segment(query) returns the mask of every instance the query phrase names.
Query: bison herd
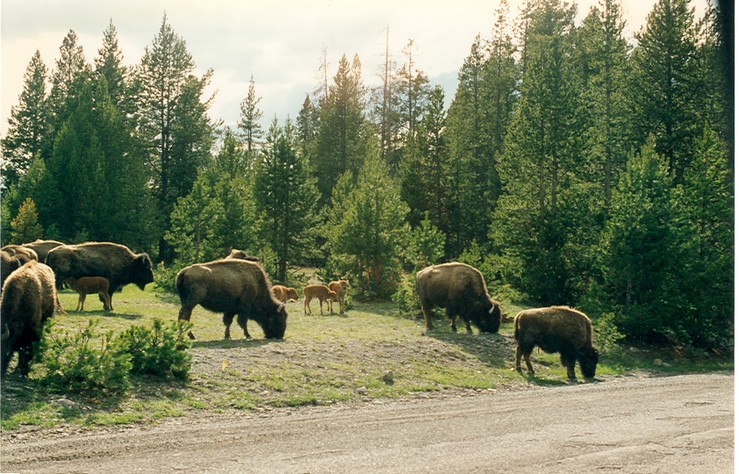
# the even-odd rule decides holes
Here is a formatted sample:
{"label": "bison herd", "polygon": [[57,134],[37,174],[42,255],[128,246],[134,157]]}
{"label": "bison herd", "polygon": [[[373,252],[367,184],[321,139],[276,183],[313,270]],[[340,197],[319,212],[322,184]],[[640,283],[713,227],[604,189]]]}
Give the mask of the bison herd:
{"label": "bison herd", "polygon": [[[2,370],[0,376],[4,376],[14,352],[19,354],[18,371],[23,375],[28,374],[33,344],[40,340],[43,324],[56,310],[63,312],[56,292],[65,284],[80,294],[77,310],[82,310],[86,294],[98,294],[106,310],[112,310],[112,295],[131,282],[143,290],[154,278],[151,258],[145,253],[135,253],[124,245],[107,242],[92,242],[70,245],[55,241],[41,240],[21,245],[8,245],[0,249],[2,290],[0,319]],[[287,325],[286,302],[299,299],[297,289],[273,284],[257,259],[235,249],[227,257],[216,261],[194,264],[182,269],[176,276],[176,286],[181,304],[178,320],[190,321],[193,308],[198,305],[212,312],[222,313],[226,339],[230,338],[230,327],[235,316],[246,338],[250,337],[246,324],[250,318],[261,327],[266,338],[283,339]],[[497,333],[503,318],[500,304],[490,297],[482,274],[475,268],[463,263],[452,262],[427,267],[416,273],[416,288],[425,322],[426,334],[433,329],[432,312],[433,307],[444,308],[452,330],[457,332],[456,319],[460,318],[469,334],[473,324],[482,333]],[[599,352],[592,344],[592,323],[585,314],[564,306],[523,310],[514,319],[515,369],[520,372],[522,355],[530,375],[535,374],[529,357],[536,346],[548,353],[558,353],[569,379],[576,379],[574,368],[577,361],[584,378],[594,378]],[[346,279],[303,287],[305,314],[311,314],[310,301],[318,298],[322,315],[325,301],[333,314],[333,302],[338,302],[340,314],[345,313],[345,300],[349,284]]]}

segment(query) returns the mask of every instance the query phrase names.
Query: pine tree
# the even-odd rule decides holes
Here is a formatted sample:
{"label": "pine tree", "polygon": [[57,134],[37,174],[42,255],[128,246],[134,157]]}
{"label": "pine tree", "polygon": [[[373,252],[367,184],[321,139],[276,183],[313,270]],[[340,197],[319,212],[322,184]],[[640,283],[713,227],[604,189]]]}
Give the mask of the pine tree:
{"label": "pine tree", "polygon": [[263,241],[268,244],[277,256],[277,272],[275,276],[278,281],[285,281],[287,276],[287,266],[290,261],[300,261],[310,256],[315,244],[313,229],[317,227],[318,217],[316,206],[319,195],[305,158],[297,153],[295,130],[292,123],[289,119],[281,129],[274,120],[267,135],[266,145],[257,163],[254,184],[254,193],[257,206],[259,232]]}
{"label": "pine tree", "polygon": [[95,73],[99,76],[105,77],[111,102],[118,108],[125,112],[132,112],[128,91],[128,77],[129,73],[127,68],[123,65],[123,54],[118,45],[117,31],[111,20],[107,28],[103,34],[103,43],[95,60]]}
{"label": "pine tree", "polygon": [[409,207],[401,200],[399,184],[390,175],[388,167],[380,156],[379,149],[375,149],[366,159],[356,179],[356,187],[351,186],[352,178],[348,172],[338,181],[330,213],[334,218],[327,227],[328,249],[338,274],[351,273],[353,280],[358,282],[358,292],[363,295],[387,297],[393,293],[398,280],[402,254],[409,231],[405,220]]}
{"label": "pine tree", "polygon": [[255,151],[255,146],[263,135],[263,131],[260,122],[264,113],[257,107],[261,99],[256,96],[256,87],[252,76],[249,82],[248,92],[246,97],[242,101],[240,105],[240,117],[238,125],[243,140],[246,145],[247,154]]}
{"label": "pine tree", "polygon": [[675,286],[680,275],[685,256],[680,247],[682,239],[676,218],[677,212],[668,160],[657,153],[655,139],[651,139],[639,152],[630,158],[614,195],[612,212],[603,234],[601,262],[605,289],[615,307],[619,325],[624,333],[641,338],[650,338],[658,334],[671,335],[681,324],[681,304],[684,300]]}
{"label": "pine tree", "polygon": [[42,237],[43,233],[43,229],[38,220],[38,214],[35,203],[31,198],[27,198],[20,207],[16,216],[11,223],[11,243],[20,244],[33,241]]}
{"label": "pine tree", "polygon": [[696,51],[696,38],[694,24],[694,10],[688,7],[689,0],[659,0],[649,14],[645,25],[636,35],[638,43],[632,56],[634,69],[632,90],[633,94],[633,103],[637,113],[635,135],[642,144],[648,135],[655,135],[658,153],[667,157],[677,182],[682,182],[684,171],[689,164],[693,141],[699,130],[697,126],[696,102],[699,98],[696,79],[697,73],[695,61]]}
{"label": "pine tree", "polygon": [[348,170],[357,175],[365,155],[367,137],[367,128],[364,115],[365,93],[361,78],[361,68],[357,56],[351,65],[345,55],[340,60],[338,70],[329,89],[329,94],[320,110],[320,125],[316,139],[316,147],[310,160],[318,180],[318,187],[321,193],[321,203],[326,204],[330,198],[333,187],[341,175]]}
{"label": "pine tree", "polygon": [[46,80],[47,70],[37,49],[28,65],[25,73],[23,90],[20,96],[18,105],[11,108],[7,134],[0,143],[2,147],[2,184],[3,192],[13,185],[17,184],[19,179],[27,173],[33,158],[41,153],[43,139],[48,129],[48,118],[46,98]]}
{"label": "pine tree", "polygon": [[593,7],[583,23],[578,33],[578,48],[580,65],[583,74],[584,90],[581,96],[581,114],[585,131],[585,153],[588,157],[588,165],[581,170],[581,176],[588,181],[599,184],[602,206],[605,212],[610,208],[612,190],[625,163],[628,150],[628,132],[627,125],[629,114],[627,101],[628,71],[627,66],[629,46],[622,34],[625,24],[619,4],[614,0],[601,0],[599,8]]}
{"label": "pine tree", "polygon": [[543,0],[534,4],[526,13],[523,52],[523,74],[518,105],[506,136],[505,150],[500,162],[500,172],[504,185],[504,194],[497,202],[490,229],[490,235],[506,274],[526,292],[542,303],[566,302],[572,295],[571,277],[578,273],[573,269],[572,252],[566,251],[577,217],[570,214],[577,201],[570,190],[581,162],[578,140],[576,113],[577,84],[572,56],[575,8],[554,0]]}
{"label": "pine tree", "polygon": [[[192,75],[195,65],[183,39],[177,35],[164,16],[160,29],[151,46],[146,48],[140,65],[137,69],[139,127],[141,139],[146,143],[149,167],[158,208],[158,218],[161,230],[169,228],[169,217],[177,199],[188,194],[197,176],[197,169],[209,155],[213,139],[212,126],[206,112],[210,104],[210,100],[201,101],[201,96],[211,77],[213,71],[208,71],[200,80]],[[165,239],[161,238],[159,244],[159,259],[169,261],[172,257],[170,249]]]}

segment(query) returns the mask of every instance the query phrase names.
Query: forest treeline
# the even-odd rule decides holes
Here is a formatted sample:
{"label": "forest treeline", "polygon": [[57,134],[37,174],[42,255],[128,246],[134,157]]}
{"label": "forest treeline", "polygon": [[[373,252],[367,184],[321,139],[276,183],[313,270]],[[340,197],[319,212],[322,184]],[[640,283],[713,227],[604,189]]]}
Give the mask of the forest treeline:
{"label": "forest treeline", "polygon": [[2,139],[2,243],[48,238],[69,242],[116,241],[150,253],[165,271],[174,271],[189,263],[220,258],[236,247],[260,256],[275,281],[289,280],[288,265],[317,265],[330,277],[350,277],[355,295],[386,298],[403,286],[404,276],[427,264],[460,259],[482,269],[492,293],[511,287],[538,304],[575,304],[596,318],[609,314],[623,333],[638,338],[727,348],[733,340],[733,181],[731,164],[733,99],[716,9],[699,18],[687,0],[658,0],[632,44],[624,35],[623,13],[618,0],[603,0],[577,25],[575,6],[558,0],[531,0],[514,20],[505,1],[495,13],[489,37],[477,36],[458,74],[458,88],[448,109],[442,88],[432,84],[415,59],[411,40],[394,61],[387,53],[380,88],[364,86],[360,58],[343,56],[333,76],[322,61],[322,82],[297,106],[295,118],[263,127],[257,83],[252,79],[240,105],[240,119],[235,130],[208,116],[211,97],[204,96],[214,71],[195,76],[195,61],[166,18],[138,64],[126,68],[112,20],[92,63],[88,62],[73,30],[63,40],[58,61],[49,72],[38,52],[30,59],[18,104],[12,108],[7,134]]}

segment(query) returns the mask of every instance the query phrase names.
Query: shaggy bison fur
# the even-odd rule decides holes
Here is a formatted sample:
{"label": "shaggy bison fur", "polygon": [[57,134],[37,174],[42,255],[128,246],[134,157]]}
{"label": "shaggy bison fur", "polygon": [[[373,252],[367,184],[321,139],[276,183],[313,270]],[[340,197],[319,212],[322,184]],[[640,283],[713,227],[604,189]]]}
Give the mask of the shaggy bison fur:
{"label": "shaggy bison fur", "polygon": [[429,266],[416,273],[416,287],[424,315],[427,331],[433,329],[431,318],[431,309],[436,306],[445,308],[446,314],[451,321],[451,329],[456,332],[456,317],[459,316],[464,321],[467,331],[471,332],[470,323],[474,324],[480,331],[494,333],[498,331],[501,321],[501,311],[500,304],[489,297],[483,275],[475,268],[463,263],[454,262]]}
{"label": "shaggy bison fur", "polygon": [[109,281],[109,288],[108,292],[112,305],[112,296],[115,291],[120,291],[124,285],[132,283],[144,290],[146,284],[154,282],[151,258],[145,253],[136,254],[124,245],[107,242],[89,242],[75,245],[61,245],[49,251],[46,262],[54,271],[58,286],[70,277],[77,278],[89,276],[103,277]]}
{"label": "shaggy bison fur", "polygon": [[[230,338],[230,326],[235,316],[238,315],[238,324],[243,329],[245,337],[250,338],[247,328],[247,319],[252,319],[260,325],[264,332],[266,338],[277,339],[283,338],[286,329],[287,315],[285,304],[276,299],[272,293],[270,280],[262,268],[257,263],[236,259],[225,259],[212,262],[192,265],[181,270],[176,277],[176,286],[181,302],[178,320],[189,321],[194,307],[199,304],[206,309],[215,312],[222,312],[225,331],[224,338]],[[191,330],[188,335],[194,340]]]}
{"label": "shaggy bison fur", "polygon": [[24,376],[28,374],[31,360],[33,343],[40,340],[44,322],[53,315],[56,298],[56,290],[54,274],[51,268],[44,264],[31,260],[12,273],[7,279],[3,287],[2,301],[0,305],[0,326],[2,330],[2,339],[0,343],[1,368],[0,376],[4,376],[14,352],[18,352],[19,358],[17,370]]}
{"label": "shaggy bison fur", "polygon": [[515,367],[517,371],[521,372],[520,362],[522,354],[526,363],[529,375],[534,376],[534,371],[530,361],[531,352],[537,346],[548,353],[559,353],[562,365],[567,369],[567,375],[570,380],[575,380],[575,361],[579,362],[582,375],[586,378],[594,378],[599,356],[598,350],[592,346],[592,325],[590,319],[583,313],[565,306],[552,306],[554,307],[532,309],[521,311],[515,318],[514,338],[517,342]]}

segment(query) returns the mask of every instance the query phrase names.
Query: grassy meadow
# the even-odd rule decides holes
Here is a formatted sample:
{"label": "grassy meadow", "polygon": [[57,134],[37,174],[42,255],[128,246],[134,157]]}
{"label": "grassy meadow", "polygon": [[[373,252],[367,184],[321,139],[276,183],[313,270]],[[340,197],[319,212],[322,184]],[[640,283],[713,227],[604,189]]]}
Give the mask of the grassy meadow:
{"label": "grassy meadow", "polygon": [[[253,339],[245,340],[235,320],[232,326],[232,340],[224,340],[221,316],[196,307],[191,320],[196,338],[191,347],[192,367],[187,382],[164,381],[143,377],[132,377],[133,387],[124,396],[112,397],[51,393],[37,382],[44,365],[35,363],[27,380],[11,372],[3,382],[0,408],[2,429],[12,431],[27,425],[50,427],[66,424],[92,426],[155,422],[161,419],[243,411],[267,411],[280,408],[358,402],[404,397],[452,396],[467,393],[567,384],[565,371],[560,365],[558,356],[536,351],[532,356],[537,374],[533,379],[514,371],[513,322],[504,322],[498,335],[467,334],[463,329],[454,335],[439,311],[435,331],[424,337],[422,317],[401,316],[392,303],[353,303],[345,315],[320,313],[316,299],[312,304],[313,315],[303,315],[303,300],[288,303],[289,320],[284,341],[265,340],[259,326],[253,321],[248,324]],[[131,325],[149,325],[155,317],[165,322],[176,320],[180,304],[176,295],[154,292],[151,285],[144,292],[131,285],[113,296],[114,312],[104,312],[96,295],[88,295],[84,312],[74,311],[78,295],[65,289],[59,297],[68,314],[55,314],[56,330],[79,331],[91,320],[98,321],[98,332],[121,332]],[[598,367],[596,383],[607,383],[609,377],[638,372],[665,373],[733,369],[733,360],[716,358],[699,351],[667,351],[626,347],[604,355]],[[502,300],[504,311],[512,317],[523,307],[518,303]]]}

